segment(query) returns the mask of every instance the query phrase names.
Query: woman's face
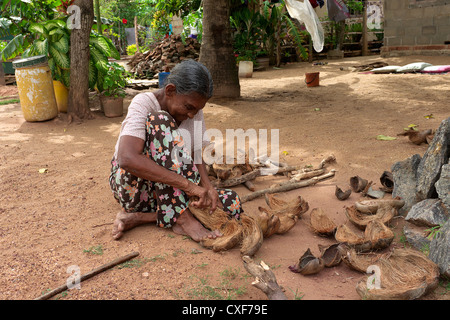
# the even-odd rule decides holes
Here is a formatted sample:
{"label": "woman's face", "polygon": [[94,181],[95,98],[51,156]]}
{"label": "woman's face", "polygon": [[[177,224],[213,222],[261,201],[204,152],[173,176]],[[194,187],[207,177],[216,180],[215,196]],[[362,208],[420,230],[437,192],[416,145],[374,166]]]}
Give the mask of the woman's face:
{"label": "woman's face", "polygon": [[186,95],[177,94],[173,85],[170,84],[165,87],[166,93],[166,99],[167,110],[172,117],[176,120],[177,124],[179,124],[183,121],[189,118],[193,118],[199,110],[203,109],[208,99],[201,95],[197,93],[193,93]]}

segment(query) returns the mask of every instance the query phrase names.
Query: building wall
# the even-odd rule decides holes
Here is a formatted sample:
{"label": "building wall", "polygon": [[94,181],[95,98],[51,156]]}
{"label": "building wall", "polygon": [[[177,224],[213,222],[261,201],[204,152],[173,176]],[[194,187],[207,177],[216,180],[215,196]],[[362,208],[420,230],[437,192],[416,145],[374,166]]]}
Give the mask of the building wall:
{"label": "building wall", "polygon": [[437,55],[441,54],[450,55],[450,0],[384,0],[384,46],[382,50],[382,55],[387,56],[417,54],[430,54]]}

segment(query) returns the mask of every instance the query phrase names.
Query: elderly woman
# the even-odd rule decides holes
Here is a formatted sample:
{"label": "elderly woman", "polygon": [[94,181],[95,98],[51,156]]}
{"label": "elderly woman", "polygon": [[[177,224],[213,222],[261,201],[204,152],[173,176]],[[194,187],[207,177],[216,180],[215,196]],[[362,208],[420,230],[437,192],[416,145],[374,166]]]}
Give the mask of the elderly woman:
{"label": "elderly woman", "polygon": [[[145,223],[156,223],[159,227],[171,228],[175,233],[190,236],[194,241],[221,236],[219,231],[206,229],[190,212],[189,205],[205,208],[210,207],[212,212],[218,206],[237,219],[242,212],[239,198],[234,191],[226,189],[215,189],[208,178],[207,171],[202,158],[194,162],[193,155],[201,151],[201,147],[209,143],[205,134],[205,128],[202,110],[213,92],[213,82],[208,69],[200,63],[192,60],[187,60],[175,66],[166,80],[164,87],[154,92],[141,93],[134,98],[129,106],[127,115],[123,122],[112,161],[110,185],[115,198],[122,207],[116,217],[113,229],[113,239],[119,239],[125,231]],[[202,129],[200,133],[193,130],[200,125]],[[200,150],[194,150],[194,146],[200,146]]]}

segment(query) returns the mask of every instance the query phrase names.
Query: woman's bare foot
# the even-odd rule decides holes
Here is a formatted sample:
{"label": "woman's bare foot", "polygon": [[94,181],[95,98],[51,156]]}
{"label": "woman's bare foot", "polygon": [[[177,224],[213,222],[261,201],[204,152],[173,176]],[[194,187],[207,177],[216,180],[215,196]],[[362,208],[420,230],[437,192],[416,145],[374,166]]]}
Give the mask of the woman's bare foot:
{"label": "woman's bare foot", "polygon": [[187,209],[180,215],[172,229],[176,234],[185,235],[191,237],[194,241],[198,242],[202,240],[207,238],[214,239],[223,235],[218,230],[212,231],[207,229],[193,216],[191,212]]}
{"label": "woman's bare foot", "polygon": [[156,222],[156,212],[134,212],[128,213],[121,209],[117,215],[115,220],[112,232],[113,239],[116,240],[120,239],[124,232],[136,226],[152,222]]}

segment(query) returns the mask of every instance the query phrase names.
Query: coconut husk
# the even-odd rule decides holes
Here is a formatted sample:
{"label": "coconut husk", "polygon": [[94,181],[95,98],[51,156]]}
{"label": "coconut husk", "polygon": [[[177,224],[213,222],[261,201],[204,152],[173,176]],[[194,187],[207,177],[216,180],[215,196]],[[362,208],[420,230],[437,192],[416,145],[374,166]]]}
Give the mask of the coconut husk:
{"label": "coconut husk", "polygon": [[355,193],[362,192],[366,187],[369,181],[358,176],[354,176],[350,178],[350,184],[351,188]]}
{"label": "coconut husk", "polygon": [[242,229],[242,239],[240,252],[243,255],[252,257],[260,248],[263,242],[263,234],[261,229],[255,220],[248,216],[244,214],[241,215]]}
{"label": "coconut husk", "polygon": [[280,224],[276,232],[277,234],[281,234],[285,233],[291,229],[296,223],[302,214],[306,212],[309,208],[308,202],[307,202],[300,196],[293,200],[288,202],[283,200],[279,198],[274,194],[265,194],[266,203],[269,205],[270,209],[263,209],[270,215],[275,215],[279,218]]}
{"label": "coconut husk", "polygon": [[321,235],[333,235],[337,227],[335,223],[327,216],[321,208],[315,208],[313,209],[312,209],[310,214],[311,226],[314,232],[315,232]]}
{"label": "coconut husk", "polygon": [[339,249],[340,243],[338,243],[328,246],[324,246],[319,244],[318,246],[321,253],[321,257],[324,263],[325,268],[326,267],[332,267],[338,265],[339,265],[342,260],[342,257],[341,252]]}
{"label": "coconut husk", "polygon": [[295,215],[298,218],[309,209],[309,204],[300,196],[296,197],[293,201],[285,201],[278,198],[276,194],[266,194],[265,197],[266,202],[272,210],[278,214],[278,215],[288,213]]}
{"label": "coconut husk", "polygon": [[375,214],[380,206],[390,206],[396,208],[394,209],[399,209],[404,206],[405,202],[405,201],[398,197],[390,199],[364,200],[356,202],[355,201],[355,206],[357,210],[363,213],[371,214]]}
{"label": "coconut husk", "polygon": [[306,252],[301,256],[297,264],[293,265],[294,266],[289,266],[289,268],[292,272],[299,273],[306,275],[315,274],[319,272],[324,268],[324,264],[322,258],[315,257],[311,252],[309,248],[308,248]]}
{"label": "coconut husk", "polygon": [[394,238],[394,234],[391,229],[390,229],[383,223],[379,219],[375,219],[377,220],[370,221],[367,225],[364,236],[366,240],[371,242],[371,248],[375,250],[380,250],[388,247],[392,242]]}
{"label": "coconut husk", "polygon": [[256,220],[260,227],[263,233],[264,238],[268,238],[269,237],[277,232],[281,224],[279,217],[266,209],[262,207],[258,207],[259,213],[254,214],[250,213]]}
{"label": "coconut husk", "polygon": [[346,215],[349,220],[356,226],[360,229],[364,230],[369,222],[374,220],[379,219],[382,223],[387,224],[398,212],[396,208],[389,205],[379,205],[376,214],[364,214],[357,210],[355,205],[346,208]]}
{"label": "coconut husk", "polygon": [[232,217],[222,209],[218,208],[211,214],[208,208],[197,208],[192,206],[188,206],[193,215],[207,228],[211,230],[219,230],[222,234],[222,236],[212,239],[208,238],[200,241],[201,245],[214,251],[222,251],[234,248],[236,245],[241,244],[241,253],[250,256],[256,253],[261,246],[263,237],[262,232],[258,224],[253,218],[241,213],[240,219],[238,220]]}
{"label": "coconut husk", "polygon": [[340,188],[337,185],[335,191],[335,196],[340,200],[342,201],[348,199],[351,194],[352,190],[350,189],[346,190],[345,192]]}
{"label": "coconut husk", "polygon": [[371,250],[371,242],[366,240],[361,234],[361,236],[354,232],[350,227],[345,224],[341,224],[336,230],[335,237],[336,241],[347,245],[353,248],[358,252],[365,252]]}
{"label": "coconut husk", "polygon": [[380,256],[372,253],[359,253],[353,248],[345,244],[341,244],[338,248],[341,254],[342,261],[348,266],[352,269],[362,273],[366,273],[368,267],[374,264],[378,260]]}
{"label": "coconut husk", "polygon": [[375,264],[380,270],[379,274],[380,278],[380,288],[369,288],[367,284],[368,277],[362,280],[357,283],[356,290],[362,299],[377,300],[411,300],[419,298],[434,290],[438,285],[440,275],[438,266],[421,252],[412,249],[402,248],[398,248],[387,254],[383,254],[376,262]]}
{"label": "coconut husk", "polygon": [[193,215],[209,230],[219,230],[223,235],[214,239],[205,239],[200,242],[201,245],[214,251],[222,251],[231,249],[240,243],[242,236],[242,230],[241,223],[237,220],[233,218],[227,213],[218,207],[212,214],[209,213],[209,209],[202,209],[192,206],[188,206]]}

